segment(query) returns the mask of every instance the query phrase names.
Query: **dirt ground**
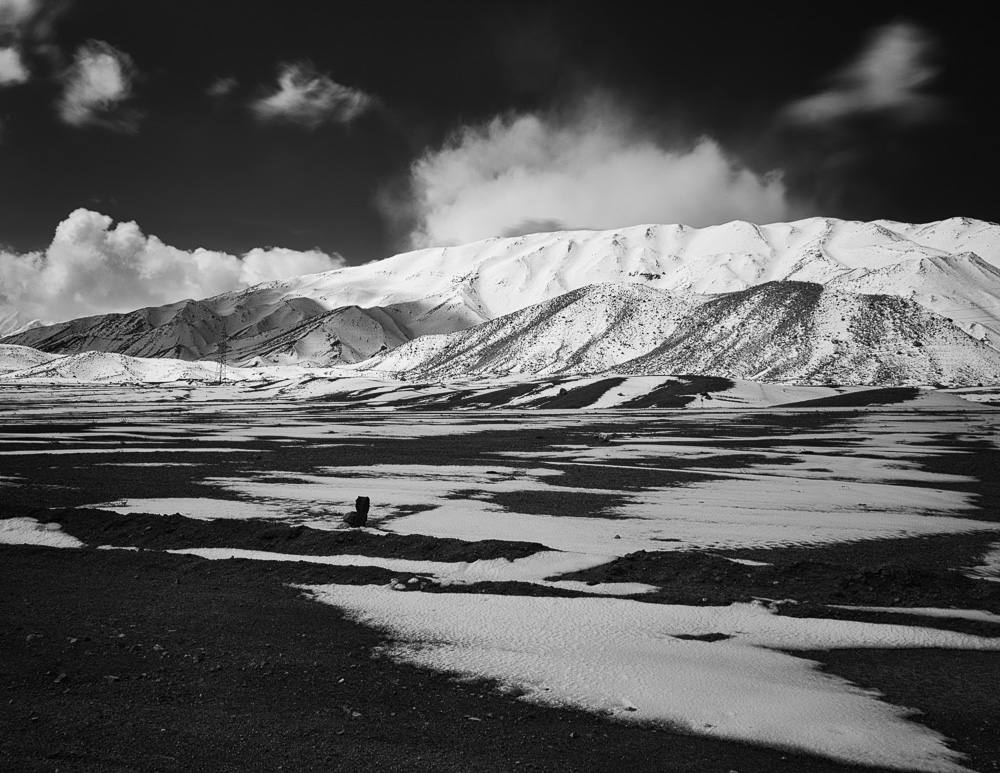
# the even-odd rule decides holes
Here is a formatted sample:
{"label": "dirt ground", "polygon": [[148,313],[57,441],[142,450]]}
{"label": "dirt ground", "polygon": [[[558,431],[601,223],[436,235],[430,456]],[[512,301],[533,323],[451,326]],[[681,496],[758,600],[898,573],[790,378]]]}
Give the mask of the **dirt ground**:
{"label": "dirt ground", "polygon": [[[7,771],[546,771],[838,771],[859,769],[803,754],[693,736],[680,728],[637,726],[573,710],[531,705],[489,683],[465,681],[393,662],[379,654],[385,635],[346,620],[337,609],[308,600],[291,583],[385,583],[401,574],[378,569],[237,560],[215,561],[161,552],[166,549],[216,546],[318,555],[349,553],[446,561],[525,556],[543,548],[536,543],[466,542],[415,536],[374,536],[250,521],[197,521],[179,516],[152,517],[75,509],[78,505],[130,497],[221,495],[202,479],[260,469],[304,474],[324,466],[399,463],[470,464],[497,451],[537,450],[621,430],[617,421],[582,414],[568,430],[537,429],[395,440],[373,438],[338,444],[266,440],[232,443],[233,454],[189,451],[182,458],[196,467],[167,466],[180,455],[163,451],[130,455],[151,467],[99,466],[108,457],[78,453],[1,456],[0,475],[10,478],[0,490],[0,518],[28,516],[55,523],[87,545],[77,550],[0,545],[0,770]],[[568,579],[651,583],[661,589],[646,600],[656,603],[719,604],[755,598],[783,599],[780,613],[926,625],[994,636],[998,626],[987,623],[836,610],[828,604],[979,609],[1000,613],[1000,583],[968,579],[954,568],[974,565],[999,534],[982,532],[809,547],[723,551],[639,552]],[[1000,770],[1000,654],[935,650],[842,650],[796,654],[823,663],[823,668],[919,712],[918,720],[948,736],[974,771]],[[978,441],[950,438],[947,452],[924,459],[925,469],[971,476],[974,482],[948,484],[978,498],[970,520],[1000,522],[997,450]],[[703,437],[724,435],[747,459],[770,446],[766,438],[843,423],[848,413],[814,410],[760,413],[705,422]],[[593,489],[591,493],[534,503],[540,509],[601,517],[617,492],[652,485],[642,469],[568,475],[565,485]],[[0,417],[0,450],[24,448],[3,436],[35,431],[51,449],[68,445],[57,433],[86,431],[86,423],[69,410],[66,415],[27,422],[8,412]],[[567,591],[507,582],[461,587],[463,592],[565,595]],[[139,451],[143,442],[125,430],[102,440]],[[660,414],[646,422],[646,431],[669,427],[670,415]],[[737,564],[728,557],[768,562],[766,567]],[[675,484],[687,481],[683,463],[677,462]],[[715,465],[740,465],[740,459],[717,458]],[[101,544],[142,550],[97,550]],[[684,424],[693,441],[699,430]]]}

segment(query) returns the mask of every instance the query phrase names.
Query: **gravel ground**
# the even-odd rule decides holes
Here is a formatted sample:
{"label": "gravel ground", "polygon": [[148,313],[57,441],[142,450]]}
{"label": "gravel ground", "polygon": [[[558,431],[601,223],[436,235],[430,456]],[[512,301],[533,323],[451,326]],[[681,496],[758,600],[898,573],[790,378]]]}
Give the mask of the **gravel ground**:
{"label": "gravel ground", "polygon": [[[161,552],[171,548],[224,546],[314,555],[345,553],[446,561],[530,555],[541,545],[328,532],[273,523],[138,516],[74,509],[77,505],[126,497],[220,495],[199,479],[262,470],[308,473],[322,466],[379,463],[467,464],[500,450],[538,450],[622,429],[617,422],[590,416],[570,431],[537,429],[409,440],[370,439],[332,448],[306,440],[241,442],[240,453],[135,454],[150,467],[97,467],[104,455],[5,456],[0,474],[14,478],[0,489],[0,517],[29,516],[56,523],[88,545],[80,550],[0,545],[0,771],[517,771],[843,771],[857,768],[806,755],[689,735],[679,728],[634,726],[571,710],[530,705],[488,683],[461,681],[379,657],[384,634],[347,621],[336,609],[307,600],[291,583],[385,583],[401,574],[378,569],[235,560],[213,561]],[[718,604],[760,597],[785,600],[781,613],[939,626],[996,636],[993,624],[830,609],[826,604],[959,607],[1000,611],[1000,584],[966,579],[953,569],[975,564],[996,532],[765,550],[636,553],[567,580],[648,582],[662,589],[647,599],[655,603]],[[950,737],[976,771],[1000,770],[1000,658],[996,654],[927,650],[842,650],[798,654],[920,713],[919,720]],[[724,433],[743,454],[768,449],[771,438],[840,425],[849,413],[811,411],[714,418],[691,437]],[[950,485],[980,497],[970,520],[998,521],[997,450],[979,441],[954,437],[950,452],[921,462],[928,470],[972,475],[976,482]],[[617,490],[640,489],[651,481],[643,470],[609,470],[566,481],[595,491],[545,508],[600,517]],[[553,595],[567,592],[512,583],[481,583],[461,591]],[[82,426],[64,418],[50,422],[34,419],[28,431],[41,436]],[[647,422],[646,431],[671,429],[662,415]],[[98,544],[145,548],[138,551],[96,550]],[[768,567],[733,563],[729,557],[766,561]],[[140,441],[124,432],[115,442],[139,447]],[[197,467],[165,466],[182,458]]]}

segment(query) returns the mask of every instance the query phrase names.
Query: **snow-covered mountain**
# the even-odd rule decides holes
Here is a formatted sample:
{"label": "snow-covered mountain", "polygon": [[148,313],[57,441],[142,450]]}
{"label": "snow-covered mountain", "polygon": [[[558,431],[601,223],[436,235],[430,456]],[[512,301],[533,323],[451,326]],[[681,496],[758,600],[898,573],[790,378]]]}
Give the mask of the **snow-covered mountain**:
{"label": "snow-covered mountain", "polygon": [[29,369],[46,364],[59,358],[58,356],[46,353],[30,347],[0,344],[0,375]]}
{"label": "snow-covered mountain", "polygon": [[0,336],[8,336],[33,328],[45,325],[46,323],[40,320],[27,317],[15,309],[6,306],[0,305]]}
{"label": "snow-covered mountain", "polygon": [[940,383],[957,384],[996,383],[1000,378],[1000,352],[965,333],[947,320],[906,299],[884,295],[865,295],[837,292],[814,282],[770,282],[737,292],[704,297],[701,302],[684,301],[666,292],[624,284],[591,286],[454,334],[426,336],[359,364],[356,369],[411,379],[490,378],[513,376],[614,372],[627,375],[695,374],[777,382],[878,384],[891,385]]}
{"label": "snow-covered mountain", "polygon": [[410,378],[431,378],[492,377],[601,372],[652,350],[668,338],[693,307],[694,303],[665,292],[637,285],[620,283],[588,286],[465,330],[446,335],[427,335],[359,364],[358,369],[400,374]]}
{"label": "snow-covered mountain", "polygon": [[129,313],[92,316],[45,327],[36,327],[8,337],[3,341],[63,354],[97,351],[113,352],[138,357],[163,357],[189,360],[212,359],[219,356],[219,346],[225,337],[230,345],[229,361],[236,362],[324,365],[335,361],[352,362],[364,359],[384,347],[393,347],[411,338],[396,327],[389,315],[378,309],[364,309],[354,306],[327,309],[311,298],[289,297],[270,300],[264,291],[247,297],[233,293],[201,301],[186,300],[165,306],[145,308]]}
{"label": "snow-covered mountain", "polygon": [[[459,365],[423,363],[429,372],[458,373],[463,366],[524,373],[528,363],[547,372],[566,368],[581,371],[607,363],[615,367],[654,352],[647,339],[688,340],[690,323],[680,324],[686,310],[717,309],[699,296],[742,292],[769,282],[815,283],[835,292],[830,298],[875,293],[906,299],[945,318],[939,322],[994,347],[1000,347],[1000,225],[958,218],[922,225],[880,221],[868,223],[813,217],[792,223],[761,226],[739,221],[702,229],[676,225],[639,226],[608,231],[572,231],[490,239],[463,246],[418,250],[360,266],[272,282],[200,301],[189,301],[118,315],[103,315],[25,331],[1,340],[54,352],[110,351],[133,355],[187,359],[216,358],[223,335],[230,339],[230,363],[295,363],[319,366],[358,362],[426,334],[462,332],[484,322],[491,323],[468,339]],[[521,354],[501,367],[505,345],[493,336],[509,324],[490,327],[499,317],[550,301],[556,306],[531,312],[514,322],[534,329],[533,343],[519,335]],[[634,295],[624,301],[605,289],[606,313],[593,312],[586,324],[571,321],[585,299],[587,308],[601,306],[593,291],[556,300],[590,285],[631,284]],[[831,369],[812,360],[826,350],[817,341],[801,364],[803,379]],[[928,376],[947,366],[947,357],[932,358],[905,355],[908,368],[919,360]],[[857,355],[838,344],[828,355],[861,366]],[[688,362],[679,351],[657,354],[660,365]],[[742,323],[743,346],[753,350],[754,324]],[[857,318],[880,325],[888,310]],[[907,351],[905,335],[893,351]],[[648,311],[627,314],[630,303]],[[477,345],[495,346],[497,358]],[[874,365],[863,365],[864,374],[878,372]],[[429,353],[440,343],[422,342]],[[853,340],[862,348],[863,330]],[[649,294],[647,290],[669,291],[669,295]],[[841,368],[847,379],[854,365]],[[910,303],[905,315],[917,314]]]}
{"label": "snow-covered mountain", "polygon": [[815,283],[771,282],[742,291],[721,295],[698,307],[654,350],[617,368],[627,374],[666,373],[695,373],[761,381],[804,383],[835,383],[897,385],[939,383],[961,385],[1000,382],[1000,351],[967,334],[948,320],[907,299],[894,296],[843,293]]}

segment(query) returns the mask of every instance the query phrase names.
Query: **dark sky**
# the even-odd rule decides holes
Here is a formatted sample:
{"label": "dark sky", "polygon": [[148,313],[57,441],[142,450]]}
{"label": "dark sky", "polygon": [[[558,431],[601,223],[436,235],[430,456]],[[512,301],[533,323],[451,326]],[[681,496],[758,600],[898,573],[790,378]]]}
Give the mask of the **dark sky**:
{"label": "dark sky", "polygon": [[[45,3],[0,0],[1,48],[17,52],[23,72],[0,57],[0,244],[17,253],[47,248],[57,225],[80,206],[138,226],[184,251],[202,247],[239,255],[254,247],[315,248],[357,264],[404,248],[529,227],[598,227],[683,218],[699,226],[741,217],[771,220],[813,215],[922,222],[961,215],[996,221],[1000,152],[988,114],[996,108],[998,88],[994,29],[971,5],[948,3],[932,13],[915,12],[908,3],[819,5],[662,3],[654,16],[646,5],[557,3],[343,3],[301,0],[266,3],[219,0],[74,0]],[[699,163],[669,182],[673,160],[700,147],[708,169],[722,157],[745,181],[736,193],[708,188],[671,209],[671,197],[699,189]],[[590,174],[592,167],[641,145],[653,155],[630,157],[621,168],[639,170],[635,187],[626,173]],[[491,184],[512,170],[531,173],[502,196]],[[589,155],[568,147],[596,136],[600,147]],[[663,207],[631,210],[630,197]],[[607,204],[617,185],[632,188]],[[424,158],[422,177],[412,170]]]}

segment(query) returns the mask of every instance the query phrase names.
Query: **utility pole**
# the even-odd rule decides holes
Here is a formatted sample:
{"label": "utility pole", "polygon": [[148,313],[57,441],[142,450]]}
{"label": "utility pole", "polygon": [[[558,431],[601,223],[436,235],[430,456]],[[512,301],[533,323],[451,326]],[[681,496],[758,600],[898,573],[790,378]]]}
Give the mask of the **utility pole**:
{"label": "utility pole", "polygon": [[217,384],[221,385],[224,382],[227,362],[227,357],[230,347],[228,333],[224,330],[220,341],[217,348],[219,358],[218,361]]}

